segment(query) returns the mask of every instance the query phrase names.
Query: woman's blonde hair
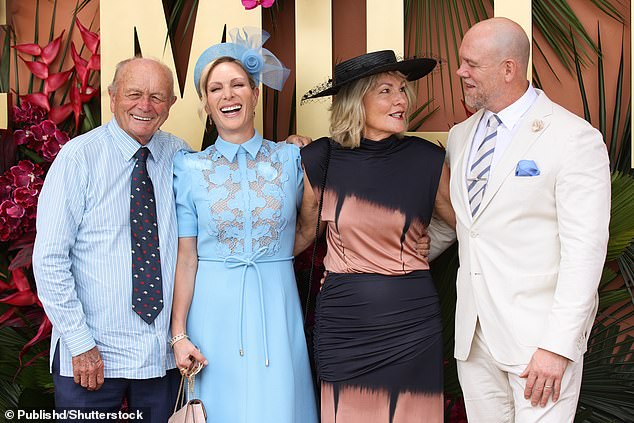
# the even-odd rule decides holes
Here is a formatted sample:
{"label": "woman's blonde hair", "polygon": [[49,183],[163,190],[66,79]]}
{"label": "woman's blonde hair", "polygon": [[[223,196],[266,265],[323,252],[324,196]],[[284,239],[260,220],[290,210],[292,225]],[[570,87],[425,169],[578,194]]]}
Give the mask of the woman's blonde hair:
{"label": "woman's blonde hair", "polygon": [[[374,87],[382,73],[357,80],[341,88],[334,98],[330,109],[331,113],[330,124],[330,137],[345,148],[354,148],[359,147],[365,125],[365,109],[363,103],[363,99],[370,89]],[[416,99],[414,91],[410,82],[406,81],[405,88],[405,92],[408,102],[408,106],[404,118],[407,127],[409,114],[415,103]],[[405,75],[396,71],[391,72],[385,72],[389,75],[397,76],[406,79]]]}
{"label": "woman's blonde hair", "polygon": [[203,68],[199,82],[198,90],[201,94],[200,97],[200,101],[198,109],[201,119],[205,119],[208,114],[205,109],[207,102],[207,84],[209,76],[215,67],[223,63],[235,63],[244,71],[248,78],[251,89],[255,89],[257,86],[255,80],[251,74],[250,74],[239,60],[229,56],[222,56],[207,64],[204,68]]}

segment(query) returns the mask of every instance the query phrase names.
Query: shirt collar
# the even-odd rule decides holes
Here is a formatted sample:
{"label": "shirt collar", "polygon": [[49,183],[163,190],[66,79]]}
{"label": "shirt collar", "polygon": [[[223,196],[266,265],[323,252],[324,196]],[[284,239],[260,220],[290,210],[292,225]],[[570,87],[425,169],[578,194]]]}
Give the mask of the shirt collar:
{"label": "shirt collar", "polygon": [[147,144],[144,146],[130,136],[119,126],[114,117],[107,125],[108,129],[112,134],[116,145],[122,156],[127,161],[132,160],[135,153],[142,147],[147,147],[150,151],[150,156],[154,161],[158,161],[162,158],[163,152],[163,145],[160,141],[160,130],[155,133]]}
{"label": "shirt collar", "polygon": [[[517,100],[513,103],[497,113],[497,115],[502,123],[507,129],[512,131],[514,127],[523,116],[530,108],[538,97],[538,93],[537,92],[530,82],[528,88],[524,94]],[[493,113],[487,110],[481,118],[486,122]]]}
{"label": "shirt collar", "polygon": [[254,135],[254,136],[246,142],[239,144],[232,143],[224,140],[219,136],[217,138],[215,144],[216,149],[230,162],[232,162],[240,149],[245,150],[254,160],[263,143],[263,139],[256,129]]}

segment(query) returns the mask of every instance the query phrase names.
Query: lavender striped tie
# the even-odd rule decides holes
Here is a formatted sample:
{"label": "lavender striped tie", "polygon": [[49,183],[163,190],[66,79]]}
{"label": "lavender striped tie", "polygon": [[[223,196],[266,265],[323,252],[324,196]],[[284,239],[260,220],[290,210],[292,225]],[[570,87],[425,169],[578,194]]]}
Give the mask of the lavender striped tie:
{"label": "lavender striped tie", "polygon": [[501,122],[497,115],[493,114],[488,120],[485,136],[476,153],[474,161],[469,171],[467,180],[469,200],[473,217],[480,207],[487,185],[490,173],[491,164],[496,142],[497,134],[497,128]]}

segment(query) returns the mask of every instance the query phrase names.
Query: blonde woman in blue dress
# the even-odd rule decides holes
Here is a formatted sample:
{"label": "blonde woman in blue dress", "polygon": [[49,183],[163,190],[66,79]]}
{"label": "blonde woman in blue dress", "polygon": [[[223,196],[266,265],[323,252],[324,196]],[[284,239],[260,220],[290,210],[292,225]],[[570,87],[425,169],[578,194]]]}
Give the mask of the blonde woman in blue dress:
{"label": "blonde woman in blue dress", "polygon": [[289,71],[267,50],[260,47],[269,35],[265,33],[230,31],[232,41],[211,46],[198,59],[195,69],[195,83],[205,112],[213,121],[218,131],[218,137],[214,145],[198,153],[181,152],[174,159],[174,186],[177,208],[179,243],[172,320],[172,343],[178,367],[186,370],[194,359],[206,366],[196,377],[195,395],[204,402],[209,422],[308,423],[317,422],[316,406],[299,301],[293,269],[293,251],[296,217],[303,194],[303,175],[298,147],[289,144],[266,141],[254,128],[254,115],[259,93],[259,81],[280,91]]}

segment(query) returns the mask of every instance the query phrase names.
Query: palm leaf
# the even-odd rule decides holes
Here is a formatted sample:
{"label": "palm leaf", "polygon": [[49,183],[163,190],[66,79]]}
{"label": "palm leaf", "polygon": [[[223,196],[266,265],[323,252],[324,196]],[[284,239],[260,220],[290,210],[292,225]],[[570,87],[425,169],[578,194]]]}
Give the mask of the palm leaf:
{"label": "palm leaf", "polygon": [[576,74],[578,82],[580,89],[581,96],[584,112],[584,116],[585,120],[591,123],[591,115],[587,96],[583,80],[583,76],[582,72],[579,58],[576,49],[576,44],[572,35],[572,30],[570,35],[573,40],[573,50],[575,65]]}
{"label": "palm leaf", "polygon": [[599,110],[599,129],[603,136],[605,141],[607,142],[607,131],[606,108],[605,85],[605,79],[601,43],[601,36],[599,24],[597,23],[598,42],[597,40],[598,48],[598,53],[597,70],[598,74],[597,78],[598,82]]}
{"label": "palm leaf", "polygon": [[0,92],[4,93],[9,92],[10,70],[10,64],[11,42],[12,30],[10,26],[6,26],[2,25],[0,29],[2,36],[0,60]]}
{"label": "palm leaf", "polygon": [[623,16],[614,5],[611,1],[607,0],[591,0],[592,3],[603,12],[612,18],[616,20],[621,23],[625,23],[625,20]]}
{"label": "palm leaf", "polygon": [[610,226],[610,237],[608,247],[607,260],[610,261],[619,257],[626,249],[631,244],[634,237],[634,177],[617,171],[612,174],[612,204]]}
{"label": "palm leaf", "polygon": [[634,174],[634,170],[631,166],[631,98],[625,115],[626,119],[623,126],[623,132],[621,135],[619,145],[620,146],[616,162],[616,170],[626,173]]}
{"label": "palm leaf", "polygon": [[[625,340],[621,342],[615,341],[623,335],[620,327],[613,324],[607,319],[601,321],[599,317],[594,327],[590,345],[586,357],[576,422],[598,423],[603,422],[622,422],[631,421],[634,414],[634,377],[634,366],[627,360],[631,352],[633,337],[629,334],[625,335]],[[634,314],[630,309],[629,318],[634,318]],[[600,332],[599,336],[594,334]]]}
{"label": "palm leaf", "polygon": [[[450,104],[451,111],[455,111],[455,67],[459,64],[458,47],[464,34],[464,28],[468,27],[474,22],[487,18],[489,13],[493,10],[493,0],[439,0],[406,0],[404,4],[405,11],[406,47],[406,54],[410,56],[417,55],[425,55],[440,58],[439,71],[431,74],[425,81],[427,89],[427,98],[438,98],[447,109]],[[441,93],[434,93],[432,88],[436,79],[440,77],[440,85]],[[466,27],[462,23],[466,20]],[[460,88],[462,93],[462,84]]]}
{"label": "palm leaf", "polygon": [[[612,173],[612,194],[610,232],[607,255],[607,262],[616,260],[618,264],[618,273],[613,265],[605,266],[599,287],[600,299],[599,310],[589,341],[588,351],[584,359],[584,371],[578,410],[575,422],[599,423],[632,421],[634,417],[634,367],[631,363],[631,356],[634,330],[631,322],[634,318],[634,296],[632,290],[634,275],[634,247],[632,243],[634,236],[634,179],[629,168],[627,172],[621,172],[619,164],[631,142],[629,108],[623,132],[619,135],[621,102],[623,86],[623,49],[617,77],[616,105],[612,121],[612,137],[608,138],[606,117],[605,80],[599,30],[597,74],[599,90],[599,125],[604,138],[609,144]],[[586,118],[590,117],[589,105],[579,63],[579,57],[571,36],[575,66]],[[620,139],[620,152],[617,144]]]}
{"label": "palm leaf", "polygon": [[580,60],[585,66],[590,58],[598,53],[598,49],[566,0],[537,0],[533,2],[532,14],[534,26],[537,32],[540,32],[568,72],[572,72],[572,61],[573,57],[572,48],[572,41],[568,36],[566,28],[571,28],[576,38],[580,39],[583,43],[579,45]]}
{"label": "palm leaf", "polygon": [[[613,120],[611,128],[612,130],[612,136],[610,139],[609,149],[610,155],[611,168],[613,171],[616,165],[617,153],[618,132],[621,114],[621,106],[623,87],[624,60],[623,49],[623,31],[622,33],[621,45],[622,45],[620,58],[619,69],[617,75],[617,80],[615,104],[613,115]],[[604,134],[605,137],[608,134]]]}

